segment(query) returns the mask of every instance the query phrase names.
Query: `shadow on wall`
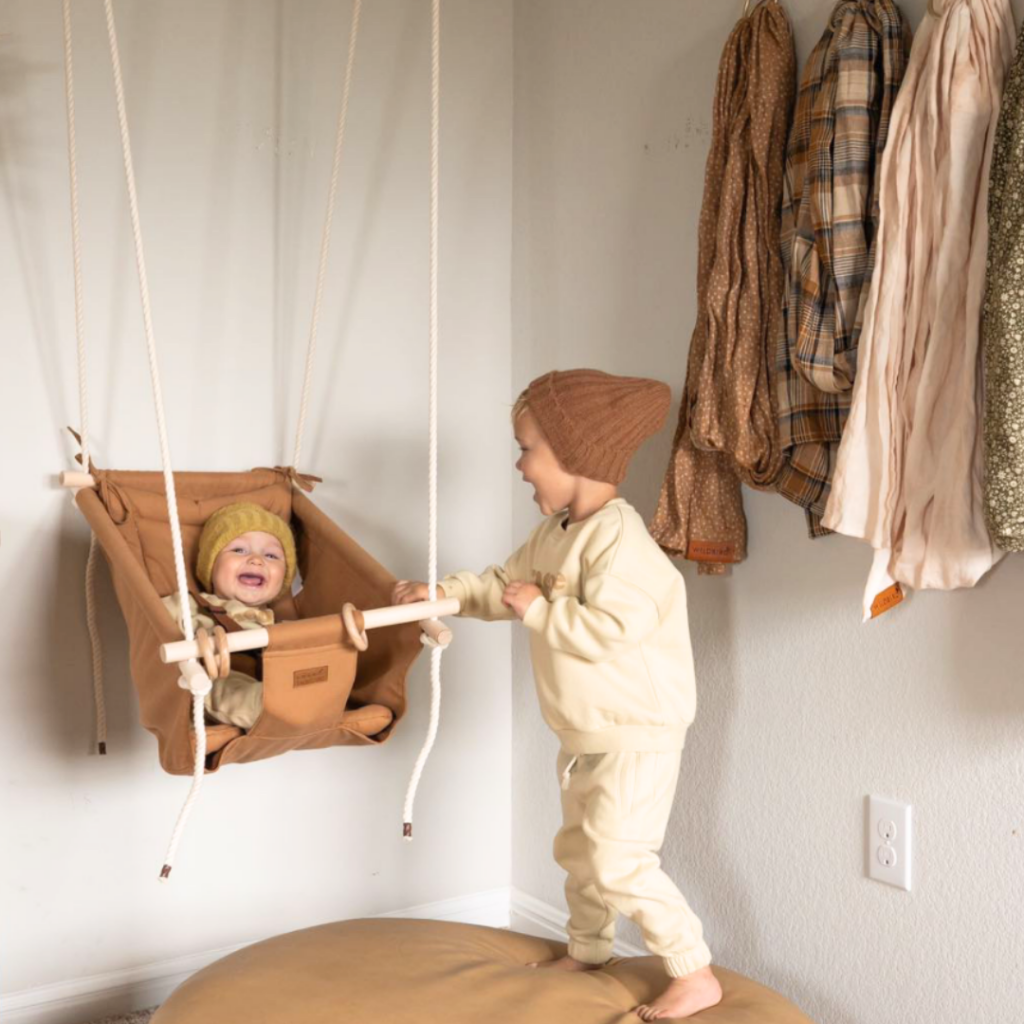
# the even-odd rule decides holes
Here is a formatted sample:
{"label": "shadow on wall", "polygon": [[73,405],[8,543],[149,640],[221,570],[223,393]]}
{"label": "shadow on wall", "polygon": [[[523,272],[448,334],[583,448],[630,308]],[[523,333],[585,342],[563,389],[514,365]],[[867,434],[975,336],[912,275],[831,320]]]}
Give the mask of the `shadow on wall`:
{"label": "shadow on wall", "polygon": [[[974,601],[970,592],[934,596],[943,602],[947,628],[942,631],[947,641],[946,651],[950,670],[940,675],[949,685],[948,698],[956,710],[971,718],[1001,723],[1011,716],[1024,729],[1024,676],[1019,669],[1024,663],[1024,632],[1021,628],[1020,596],[1024,589],[1024,557],[1007,556],[975,586],[980,598]],[[921,594],[915,600],[925,600],[931,595]],[[1013,743],[1014,756],[1019,755],[1019,748]],[[989,600],[980,599],[981,594],[989,594]],[[991,755],[992,750],[978,752]]]}
{"label": "shadow on wall", "polygon": [[[78,764],[82,757],[96,755],[96,716],[93,694],[91,649],[85,619],[84,596],[85,569],[89,546],[89,528],[69,500],[61,512],[55,574],[49,586],[40,589],[47,602],[47,609],[38,609],[36,621],[59,623],[64,641],[47,646],[40,667],[40,745],[53,762],[66,765]],[[96,611],[102,646],[105,686],[108,756],[124,756],[151,747],[155,756],[155,743],[138,724],[138,712],[129,670],[127,634],[102,553],[96,570]]]}
{"label": "shadow on wall", "polygon": [[[107,244],[110,267],[105,279],[109,282],[107,333],[102,341],[109,354],[106,362],[107,374],[99,407],[105,410],[102,423],[93,425],[92,433],[110,439],[122,371],[140,365],[124,357],[125,344],[144,345],[132,232],[128,210],[127,189],[122,174],[117,186],[116,223]],[[160,134],[162,121],[151,110],[152,84],[157,66],[161,5],[153,4],[138,9],[124,4],[118,8],[118,40],[136,175],[144,162],[147,139]],[[106,110],[96,110],[94,117],[107,116],[115,127],[117,118],[111,81]],[[102,136],[120,152],[120,137],[116,128]],[[106,51],[98,45],[92,50],[91,59],[110,63]],[[147,202],[140,198],[142,229],[146,240]],[[86,317],[89,313],[92,292],[85,284]],[[83,182],[80,203],[88,202]],[[155,328],[159,346],[160,323]],[[109,82],[112,74],[108,66],[105,71]],[[129,388],[142,384],[130,381]]]}
{"label": "shadow on wall", "polygon": [[[342,467],[344,477],[331,477],[317,487],[311,498],[319,507],[390,571],[398,574],[399,566],[410,566],[412,573],[422,574],[422,552],[426,529],[426,443],[420,439],[411,443],[407,436],[389,438],[377,431],[361,439],[358,444],[346,446],[343,456],[329,460],[326,465]],[[410,494],[411,482],[422,481],[423,498],[407,498],[409,512],[396,520],[394,514],[382,515],[377,510],[378,503],[391,497]],[[366,491],[358,492],[350,480],[359,480]]]}
{"label": "shadow on wall", "polygon": [[[21,342],[37,361],[46,404],[41,417],[61,434],[72,455],[77,448],[63,432],[63,424],[78,419],[78,408],[65,385],[69,359],[73,360],[74,336],[69,324],[58,324],[57,312],[71,309],[71,243],[70,214],[65,212],[67,244],[51,254],[48,247],[47,215],[56,202],[67,211],[69,183],[59,195],[43,194],[38,183],[52,180],[45,170],[51,162],[66,167],[63,88],[52,90],[61,103],[48,118],[30,119],[26,83],[41,76],[63,86],[63,61],[30,63],[10,50],[7,40],[0,36],[0,201],[7,216],[12,264],[18,271],[31,331]],[[46,563],[54,571],[50,585],[30,591],[42,595],[39,607],[22,609],[28,622],[52,624],[62,637],[30,655],[31,675],[40,681],[29,698],[36,703],[37,743],[55,764],[74,765],[84,756],[97,753],[91,653],[84,618],[84,579],[90,532],[66,495],[59,522],[56,558]],[[126,635],[106,569],[100,565],[97,574],[97,611],[103,642],[107,681],[108,750],[131,751],[149,741],[134,723],[137,716],[129,680]],[[9,39],[20,40],[31,34],[18,23],[16,8],[7,12],[4,28]],[[133,287],[130,278],[117,285],[112,301],[113,312],[123,309],[123,289]],[[88,63],[76,31],[76,72]],[[108,396],[114,393],[119,358],[112,358]],[[120,222],[121,242],[112,246],[116,255],[129,240],[124,221]],[[149,53],[136,54],[135,65],[151,66]],[[40,487],[57,489],[56,477],[41,478]],[[54,7],[55,38],[59,38],[60,6]],[[81,183],[80,203],[87,203],[85,183]],[[114,330],[104,342],[112,345],[120,330]],[[92,117],[79,106],[80,123]],[[115,403],[106,401],[108,413]]]}
{"label": "shadow on wall", "polygon": [[[188,333],[203,340],[203,375],[206,380],[229,380],[238,356],[232,348],[221,343],[226,333],[227,310],[226,305],[231,267],[224,255],[238,249],[237,228],[239,222],[232,209],[231,195],[246,167],[240,162],[241,149],[236,143],[236,127],[239,121],[241,80],[245,72],[247,44],[250,36],[244,0],[222,3],[218,26],[211,25],[217,7],[213,4],[204,19],[206,32],[219,34],[220,59],[216,61],[219,74],[211,101],[216,103],[214,142],[207,152],[193,151],[189,157],[196,162],[206,159],[208,168],[206,180],[212,183],[202,221],[206,227],[202,250],[201,294],[196,309],[197,321]],[[190,443],[200,448],[208,437],[208,425],[202,416],[190,417]],[[186,142],[195,147],[197,139],[191,138]]]}
{"label": "shadow on wall", "polygon": [[0,194],[10,234],[5,240],[12,254],[12,265],[18,269],[28,320],[31,325],[31,337],[22,341],[38,352],[50,421],[61,417],[68,406],[63,394],[61,366],[63,362],[56,320],[52,260],[46,244],[47,232],[42,229],[43,213],[53,202],[53,196],[44,196],[38,183],[46,177],[39,172],[49,155],[45,150],[45,133],[48,122],[32,118],[26,99],[30,91],[27,82],[40,77],[48,79],[63,75],[60,65],[38,62],[30,63],[13,50],[10,40],[24,37],[13,10],[4,25],[6,38],[0,38]]}
{"label": "shadow on wall", "polygon": [[[738,696],[734,643],[732,594],[714,578],[695,578],[688,579],[688,599],[698,690],[698,717],[688,733],[683,755],[679,783],[663,850],[666,868],[704,923],[706,938],[716,955],[723,954],[727,964],[730,949],[742,949],[751,962],[764,962],[760,942],[761,930],[750,909],[752,905],[747,889],[749,875],[734,862],[721,810],[726,806],[727,778],[737,770],[731,767],[738,753],[730,739],[731,725],[736,715]],[[623,921],[633,943],[643,945],[639,931]],[[696,763],[701,765],[699,788],[691,785]],[[707,870],[708,865],[714,865],[713,888]]]}
{"label": "shadow on wall", "polygon": [[[334,325],[321,324],[321,330],[330,346],[330,355],[322,370],[323,378],[332,382],[341,380],[340,367],[343,350],[347,347],[356,299],[365,283],[366,252],[380,212],[383,185],[387,177],[386,172],[394,153],[402,120],[400,116],[410,97],[422,91],[424,86],[414,78],[428,30],[425,11],[412,4],[402,16],[403,22],[397,44],[393,75],[386,87],[379,124],[377,147],[368,178],[373,184],[355,205],[360,211],[350,240],[335,234],[334,249],[338,251],[344,243],[352,254],[351,267],[347,281],[336,290],[340,297],[340,316]],[[316,422],[309,459],[319,465],[325,442],[327,416],[320,416]],[[356,340],[376,350],[388,344],[388,339],[364,339]],[[410,246],[421,242],[423,251],[427,252],[427,235],[421,239],[409,238]],[[426,209],[428,189],[424,159],[423,201]],[[339,185],[338,203],[345,201],[343,178]],[[363,360],[355,359],[349,362],[355,368],[363,365]],[[427,308],[424,301],[423,324],[427,322]],[[387,379],[381,382],[382,389],[387,387]],[[278,342],[287,344],[286,339],[280,337]],[[332,151],[334,139],[333,133],[330,139]],[[408,301],[405,296],[397,301]]]}
{"label": "shadow on wall", "polygon": [[[697,576],[695,564],[674,560],[680,572],[686,564],[688,609],[698,691],[698,712],[684,748],[679,783],[663,850],[666,868],[703,921],[707,941],[717,953],[741,948],[753,962],[761,962],[760,929],[751,912],[747,890],[748,876],[732,860],[721,809],[726,806],[729,769],[737,752],[730,742],[731,724],[735,717],[738,703],[733,600],[733,591],[718,578]],[[622,493],[649,523],[657,502],[661,481],[671,453],[671,440],[679,409],[674,402],[667,427],[657,439],[639,450]],[[623,928],[634,944],[642,946],[640,931],[624,921]],[[713,890],[697,882],[709,880],[707,865],[715,865]],[[699,788],[692,785],[695,764],[701,764]]]}

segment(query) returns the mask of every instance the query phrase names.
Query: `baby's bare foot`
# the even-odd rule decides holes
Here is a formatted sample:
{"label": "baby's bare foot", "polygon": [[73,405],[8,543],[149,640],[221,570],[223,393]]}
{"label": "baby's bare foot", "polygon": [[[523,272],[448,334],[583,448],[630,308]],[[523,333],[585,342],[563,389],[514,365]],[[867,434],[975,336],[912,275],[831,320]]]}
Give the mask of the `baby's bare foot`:
{"label": "baby's bare foot", "polygon": [[558,970],[575,972],[595,970],[604,965],[598,964],[591,964],[582,962],[568,955],[566,955],[560,958],[546,961],[536,961],[527,965],[532,968],[552,968]]}
{"label": "baby's bare foot", "polygon": [[722,990],[710,967],[706,967],[683,977],[673,979],[661,995],[650,1004],[644,1004],[635,1008],[635,1012],[645,1021],[687,1018],[700,1011],[718,1004],[722,998]]}

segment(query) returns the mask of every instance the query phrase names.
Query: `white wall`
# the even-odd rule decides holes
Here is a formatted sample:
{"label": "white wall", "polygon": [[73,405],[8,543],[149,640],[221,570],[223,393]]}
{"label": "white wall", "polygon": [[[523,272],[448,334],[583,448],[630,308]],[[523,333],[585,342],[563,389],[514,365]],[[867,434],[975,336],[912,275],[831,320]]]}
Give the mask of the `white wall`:
{"label": "white wall", "polygon": [[[717,960],[779,988],[822,1024],[925,1024],[963,1019],[1006,1024],[1020,1020],[1024,945],[1019,914],[1024,886],[1024,633],[1021,628],[1024,558],[1009,558],[972,593],[922,594],[874,625],[860,625],[860,596],[871,559],[867,547],[842,537],[808,541],[801,511],[779,498],[747,493],[751,558],[727,579],[701,578],[686,564],[699,688],[699,713],[689,739],[664,861],[701,915]],[[513,285],[514,391],[548,368],[582,365],[667,379],[679,397],[694,309],[698,222],[717,62],[741,3],[650,0],[628,5],[611,0],[518,0],[515,9],[515,159]],[[559,819],[554,767],[556,743],[539,719],[524,646],[517,640],[514,653],[513,882],[531,895],[561,905],[562,875],[548,853]],[[915,804],[917,879],[909,894],[864,878],[864,796],[875,792]],[[673,433],[668,428],[638,456],[624,492],[645,515],[653,512]],[[823,28],[830,3],[790,0],[801,67]],[[515,534],[525,535],[536,515],[521,488],[515,492]],[[909,0],[903,7],[915,26],[924,14],[925,0]]]}
{"label": "white wall", "polygon": [[[183,841],[172,885],[155,880],[188,780],[161,775],[154,740],[137,724],[123,626],[104,570],[99,589],[108,678],[109,757],[92,755],[94,721],[81,591],[89,531],[54,478],[72,463],[64,424],[78,424],[59,0],[10,0],[0,12],[0,582],[2,593],[0,696],[0,984],[3,994],[145,965],[338,918],[382,912],[507,885],[510,871],[510,675],[507,632],[466,623],[445,660],[446,695],[439,739],[420,788],[414,845],[399,838],[405,783],[425,732],[429,682],[423,658],[411,676],[411,713],[393,740],[379,750],[335,749],[228,768],[209,780]],[[172,450],[177,468],[231,470],[290,461],[351,7],[347,1],[150,0],[116,4]],[[400,577],[426,574],[426,360],[429,5],[381,0],[365,6],[303,468],[326,478],[314,499]],[[448,0],[444,9],[440,564],[483,563],[512,540],[509,463],[512,13],[508,0]],[[80,162],[94,454],[100,466],[155,469],[159,465],[101,4],[75,4]]]}

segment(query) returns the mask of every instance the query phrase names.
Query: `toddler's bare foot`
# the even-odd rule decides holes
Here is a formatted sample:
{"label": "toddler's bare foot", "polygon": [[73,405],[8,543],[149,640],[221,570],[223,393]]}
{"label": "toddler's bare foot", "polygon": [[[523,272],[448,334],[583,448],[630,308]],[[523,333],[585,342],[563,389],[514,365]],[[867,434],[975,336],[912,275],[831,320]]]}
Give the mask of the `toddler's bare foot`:
{"label": "toddler's bare foot", "polygon": [[527,964],[532,968],[552,968],[558,970],[575,972],[595,970],[604,965],[598,964],[591,964],[580,961],[568,955],[566,955],[560,958],[546,961],[540,961]]}
{"label": "toddler's bare foot", "polygon": [[644,1004],[635,1008],[635,1012],[645,1021],[687,1018],[700,1011],[718,1004],[722,998],[722,991],[719,983],[709,966],[685,976],[673,979],[661,995],[650,1004]]}

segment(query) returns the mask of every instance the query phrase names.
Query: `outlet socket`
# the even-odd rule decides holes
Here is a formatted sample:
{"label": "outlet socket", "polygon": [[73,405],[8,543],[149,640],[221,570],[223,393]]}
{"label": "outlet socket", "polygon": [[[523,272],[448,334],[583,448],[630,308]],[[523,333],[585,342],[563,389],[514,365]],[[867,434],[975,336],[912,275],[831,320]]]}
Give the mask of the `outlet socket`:
{"label": "outlet socket", "polygon": [[867,803],[867,873],[870,878],[907,891],[911,889],[912,841],[912,806],[876,796],[869,796]]}

